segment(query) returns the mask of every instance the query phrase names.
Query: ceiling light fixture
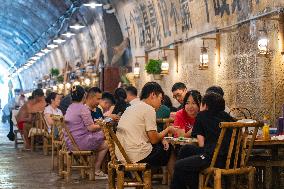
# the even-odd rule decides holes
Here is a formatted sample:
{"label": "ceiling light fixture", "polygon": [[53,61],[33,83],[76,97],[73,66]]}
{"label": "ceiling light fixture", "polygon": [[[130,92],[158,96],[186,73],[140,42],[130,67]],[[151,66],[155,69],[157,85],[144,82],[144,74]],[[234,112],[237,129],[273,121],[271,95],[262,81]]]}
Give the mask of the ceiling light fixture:
{"label": "ceiling light fixture", "polygon": [[46,46],[49,47],[47,48],[53,49],[58,47],[58,45],[52,44]]}
{"label": "ceiling light fixture", "polygon": [[93,2],[91,3],[87,3],[82,5],[84,6],[92,8],[100,7],[104,5],[97,3]]}
{"label": "ceiling light fixture", "polygon": [[64,40],[59,38],[55,40],[52,41],[55,43],[60,44],[66,41],[67,40]]}
{"label": "ceiling light fixture", "polygon": [[37,52],[39,53],[35,54],[35,56],[41,57],[45,55],[45,54],[41,52]]}
{"label": "ceiling light fixture", "polygon": [[50,52],[51,50],[46,48],[46,49],[41,50],[41,52],[45,53],[46,54]]}
{"label": "ceiling light fixture", "polygon": [[68,32],[64,34],[62,34],[62,35],[68,38],[69,38],[75,35],[74,33]]}
{"label": "ceiling light fixture", "polygon": [[85,27],[85,26],[78,24],[76,24],[69,27],[72,29],[79,30]]}

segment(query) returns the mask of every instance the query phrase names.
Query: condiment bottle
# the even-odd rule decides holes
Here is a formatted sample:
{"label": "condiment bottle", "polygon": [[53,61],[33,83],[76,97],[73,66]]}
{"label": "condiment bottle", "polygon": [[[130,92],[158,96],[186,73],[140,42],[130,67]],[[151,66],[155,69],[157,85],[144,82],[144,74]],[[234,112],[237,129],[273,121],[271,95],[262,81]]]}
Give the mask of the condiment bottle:
{"label": "condiment bottle", "polygon": [[262,127],[263,133],[263,140],[270,140],[269,129],[270,124],[269,123],[268,116],[264,116],[263,120],[264,124],[263,129]]}

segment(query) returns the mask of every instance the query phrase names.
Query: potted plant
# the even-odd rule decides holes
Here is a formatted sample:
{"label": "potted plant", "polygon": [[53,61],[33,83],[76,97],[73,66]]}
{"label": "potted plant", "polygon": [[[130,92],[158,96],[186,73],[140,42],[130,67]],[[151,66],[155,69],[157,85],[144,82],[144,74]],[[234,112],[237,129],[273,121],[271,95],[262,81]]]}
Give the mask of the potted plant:
{"label": "potted plant", "polygon": [[161,71],[161,67],[162,61],[160,60],[150,59],[146,65],[145,68],[147,73],[149,74],[153,74],[155,80],[160,80],[162,78]]}
{"label": "potted plant", "polygon": [[59,83],[63,83],[64,79],[63,75],[59,75],[61,76],[57,76],[57,82]]}
{"label": "potted plant", "polygon": [[60,74],[59,69],[55,68],[52,68],[50,71],[51,77],[56,77]]}

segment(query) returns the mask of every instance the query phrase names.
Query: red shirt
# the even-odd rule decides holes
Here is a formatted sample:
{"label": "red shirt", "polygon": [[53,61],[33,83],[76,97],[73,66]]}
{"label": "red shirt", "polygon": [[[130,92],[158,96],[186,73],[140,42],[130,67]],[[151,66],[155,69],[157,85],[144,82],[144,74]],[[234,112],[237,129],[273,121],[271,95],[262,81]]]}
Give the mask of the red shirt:
{"label": "red shirt", "polygon": [[189,117],[184,109],[183,109],[181,110],[180,110],[176,113],[174,122],[174,126],[178,126],[180,129],[184,129],[186,133],[193,128],[195,122],[195,118],[193,118]]}

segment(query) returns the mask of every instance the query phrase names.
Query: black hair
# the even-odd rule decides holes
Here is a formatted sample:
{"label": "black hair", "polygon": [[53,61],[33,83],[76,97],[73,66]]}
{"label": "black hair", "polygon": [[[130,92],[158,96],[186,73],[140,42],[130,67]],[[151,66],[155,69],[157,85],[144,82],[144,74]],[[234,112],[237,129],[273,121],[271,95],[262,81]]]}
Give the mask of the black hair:
{"label": "black hair", "polygon": [[71,95],[72,101],[79,102],[81,102],[85,94],[85,91],[83,87],[78,85],[77,86],[73,86],[71,90]]}
{"label": "black hair", "polygon": [[97,93],[102,93],[101,89],[97,87],[93,87],[89,89],[87,93],[88,93],[87,96],[96,94]]}
{"label": "black hair", "polygon": [[163,104],[168,107],[171,108],[173,105],[169,96],[168,95],[164,95],[163,98]]}
{"label": "black hair", "polygon": [[47,104],[51,104],[51,101],[54,100],[55,100],[55,99],[58,94],[55,92],[51,92],[51,94],[50,92],[46,98],[46,102]]}
{"label": "black hair", "polygon": [[34,97],[30,96],[29,95],[28,100],[32,100],[33,98]]}
{"label": "black hair", "polygon": [[141,100],[146,99],[150,96],[151,93],[155,93],[155,95],[159,95],[160,94],[164,95],[164,93],[161,87],[158,83],[154,82],[149,82],[145,84],[142,89],[140,97]]}
{"label": "black hair", "polygon": [[44,96],[44,93],[42,89],[35,89],[32,93],[32,95],[33,99],[37,97],[41,97]]}
{"label": "black hair", "polygon": [[225,101],[221,95],[217,93],[212,93],[214,92],[205,94],[203,98],[202,99],[202,104],[206,104],[208,108],[208,111],[215,113],[217,113],[225,110]]}
{"label": "black hair", "polygon": [[194,101],[197,105],[199,107],[200,107],[201,99],[202,97],[199,91],[195,90],[191,90],[187,92],[184,98],[183,103],[183,108],[185,108],[185,106],[187,103],[189,97],[192,96],[192,97]]}
{"label": "black hair", "polygon": [[128,97],[127,96],[126,92],[124,88],[117,88],[114,93],[114,96],[116,100],[124,100]]}
{"label": "black hair", "polygon": [[114,96],[110,93],[108,92],[104,92],[102,95],[102,99],[106,99],[110,101],[111,101],[112,104],[115,104],[115,100]]}
{"label": "black hair", "polygon": [[206,93],[213,93],[211,92],[216,93],[222,96],[223,97],[224,96],[224,92],[222,88],[219,86],[213,86],[209,87],[206,91]]}
{"label": "black hair", "polygon": [[186,85],[185,84],[181,82],[179,82],[175,83],[172,87],[172,92],[177,91],[175,90],[182,89],[180,90],[186,89]]}
{"label": "black hair", "polygon": [[127,92],[134,96],[137,96],[138,93],[136,88],[133,86],[128,86],[127,88],[126,86],[126,90],[125,88],[126,92]]}

